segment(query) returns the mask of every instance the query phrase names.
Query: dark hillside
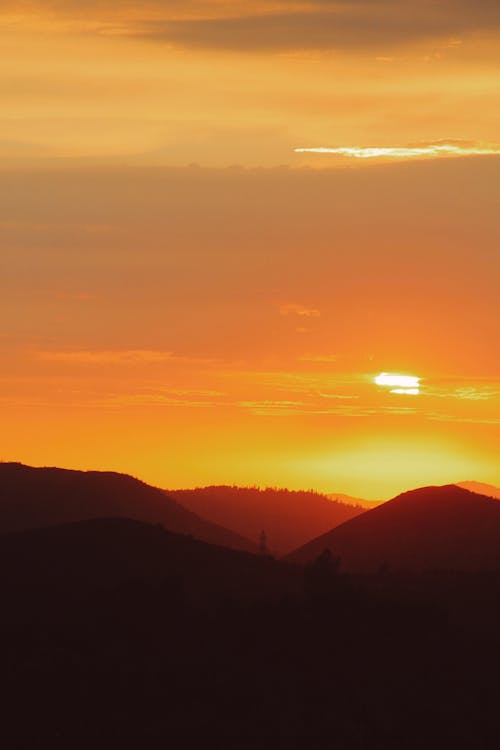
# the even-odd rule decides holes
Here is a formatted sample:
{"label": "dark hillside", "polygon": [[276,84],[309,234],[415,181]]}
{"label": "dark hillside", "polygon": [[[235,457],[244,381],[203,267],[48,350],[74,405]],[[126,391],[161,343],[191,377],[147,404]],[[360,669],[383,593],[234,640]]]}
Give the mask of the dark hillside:
{"label": "dark hillside", "polygon": [[127,475],[109,472],[84,471],[74,471],[55,468],[34,468],[14,463],[1,463],[0,468],[0,533],[51,526],[96,518],[121,517],[155,524],[160,523],[166,528],[177,533],[188,534],[213,544],[251,551],[257,551],[256,545],[234,533],[203,519],[184,508],[162,491]]}
{"label": "dark hillside", "polygon": [[326,548],[341,557],[343,570],[375,572],[384,566],[413,570],[495,570],[500,568],[500,504],[496,500],[473,493],[454,485],[440,487],[427,487],[404,493],[399,496],[311,541],[288,556],[291,561],[305,563],[317,557]]}
{"label": "dark hillside", "polygon": [[318,493],[310,491],[293,491],[270,488],[265,489],[225,486],[213,486],[189,490],[172,491],[168,493],[179,501],[183,506],[205,518],[232,530],[258,543],[260,532],[265,531],[269,549],[273,554],[282,555],[292,550],[306,541],[326,531],[363,512],[364,508],[336,501]]}

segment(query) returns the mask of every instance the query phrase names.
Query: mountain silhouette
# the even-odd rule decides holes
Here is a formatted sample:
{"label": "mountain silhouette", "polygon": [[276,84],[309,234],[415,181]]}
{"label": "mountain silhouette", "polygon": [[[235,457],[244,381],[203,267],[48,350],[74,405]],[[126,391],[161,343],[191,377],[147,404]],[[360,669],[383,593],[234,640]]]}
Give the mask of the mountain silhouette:
{"label": "mountain silhouette", "polygon": [[500,488],[494,486],[490,484],[480,482],[472,481],[457,482],[457,486],[461,487],[477,494],[483,495],[488,497],[492,497],[496,499],[500,499]]}
{"label": "mountain silhouette", "polygon": [[[0,655],[4,684],[2,732],[7,748],[46,747],[76,750],[173,746],[181,748],[215,747],[268,750],[337,747],[346,750],[415,750],[439,748],[492,750],[497,747],[500,653],[499,570],[426,574],[355,576],[339,575],[335,555],[322,555],[307,568],[204,542],[145,522],[120,518],[100,518],[0,535]],[[472,539],[489,549],[498,540],[498,502],[454,487],[424,489],[407,493],[338,527],[331,534],[352,528],[366,553],[380,532],[386,553],[393,538],[431,558],[435,543],[470,552]],[[418,531],[418,545],[407,535],[413,524]],[[361,535],[355,531],[362,521],[369,522]]]}
{"label": "mountain silhouette", "polygon": [[489,570],[500,569],[500,504],[494,499],[478,495],[453,484],[440,487],[427,487],[407,492],[351,520],[306,544],[289,555],[287,559],[295,562],[306,563],[316,558],[326,549],[341,557],[343,570],[358,572],[375,572],[383,567],[421,571],[428,570]]}
{"label": "mountain silhouette", "polygon": [[130,476],[113,472],[77,471],[54,468],[35,468],[16,463],[0,463],[0,533],[19,531],[105,517],[121,517],[149,523],[160,524],[171,531],[192,536],[210,543],[255,552],[259,549],[248,540],[187,510],[161,490],[148,485]]}
{"label": "mountain silhouette", "polygon": [[210,520],[257,542],[262,531],[265,531],[268,546],[271,552],[282,555],[292,550],[309,539],[323,533],[363,512],[363,508],[331,500],[324,495],[310,491],[291,491],[284,489],[267,488],[263,490],[253,487],[212,486],[190,490],[167,491],[186,508]]}

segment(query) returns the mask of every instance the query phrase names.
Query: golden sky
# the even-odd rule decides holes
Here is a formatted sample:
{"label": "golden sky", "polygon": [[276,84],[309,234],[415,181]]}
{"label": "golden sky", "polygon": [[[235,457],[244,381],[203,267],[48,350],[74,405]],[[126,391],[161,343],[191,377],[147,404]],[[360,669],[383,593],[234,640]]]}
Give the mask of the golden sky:
{"label": "golden sky", "polygon": [[[123,470],[169,488],[212,483],[273,484],[384,497],[416,485],[473,479],[500,484],[499,220],[500,182],[500,6],[494,0],[429,2],[176,2],[3,2],[0,17],[3,56],[0,133],[1,459],[79,467]],[[421,377],[418,394],[395,393],[373,381],[382,371]],[[337,153],[297,152],[297,148],[331,150]]]}

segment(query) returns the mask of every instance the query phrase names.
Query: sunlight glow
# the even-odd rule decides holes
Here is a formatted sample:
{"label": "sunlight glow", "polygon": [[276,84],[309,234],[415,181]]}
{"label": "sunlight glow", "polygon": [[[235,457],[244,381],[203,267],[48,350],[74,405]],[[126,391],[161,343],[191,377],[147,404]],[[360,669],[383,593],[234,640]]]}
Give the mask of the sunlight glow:
{"label": "sunlight glow", "polygon": [[455,477],[465,474],[487,476],[492,466],[479,450],[467,449],[457,441],[426,433],[405,435],[400,433],[391,435],[380,435],[376,441],[369,437],[365,440],[354,439],[329,451],[318,451],[297,459],[290,471],[297,471],[303,476],[315,475],[317,486],[329,488],[338,487],[340,491],[357,496],[361,487],[356,478],[357,467],[362,466],[370,480],[365,496],[372,498],[388,499],[407,489],[426,485],[456,483]]}

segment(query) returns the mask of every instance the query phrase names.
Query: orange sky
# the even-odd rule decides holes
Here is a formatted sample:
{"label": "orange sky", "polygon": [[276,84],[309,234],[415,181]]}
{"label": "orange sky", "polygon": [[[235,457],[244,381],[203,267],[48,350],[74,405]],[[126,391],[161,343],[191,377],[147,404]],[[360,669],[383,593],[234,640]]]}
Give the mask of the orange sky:
{"label": "orange sky", "polygon": [[[275,484],[383,498],[411,486],[472,478],[500,485],[499,220],[499,62],[500,11],[495,2],[398,3],[394,2],[200,2],[99,3],[63,1],[1,4],[0,31],[4,53],[0,147],[1,460],[128,471],[154,483],[169,487],[212,483]],[[358,159],[332,154],[296,153],[294,148],[426,148],[429,143],[457,147],[461,158]],[[381,371],[408,373],[422,378],[419,395],[395,394],[373,382]],[[493,155],[465,155],[475,150],[489,150]]]}

